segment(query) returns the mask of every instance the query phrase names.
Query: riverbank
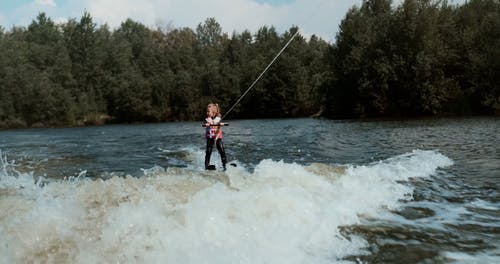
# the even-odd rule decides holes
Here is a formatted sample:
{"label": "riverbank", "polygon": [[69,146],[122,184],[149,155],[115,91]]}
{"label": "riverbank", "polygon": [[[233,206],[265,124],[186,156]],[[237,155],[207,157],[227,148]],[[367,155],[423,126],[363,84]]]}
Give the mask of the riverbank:
{"label": "riverbank", "polygon": [[[172,123],[175,122],[183,122],[200,121],[198,120],[181,120],[171,119],[160,122],[137,121],[131,122],[120,122],[107,114],[99,114],[97,115],[89,116],[85,119],[74,122],[72,124],[50,123],[45,123],[39,122],[29,125],[25,122],[18,119],[6,120],[0,121],[0,130],[26,129],[43,128],[65,128],[76,127],[99,126],[111,125],[142,124]],[[329,118],[319,114],[315,114],[311,116],[301,116],[285,118],[264,118],[265,120],[272,119],[284,119],[307,118],[315,118],[332,120],[355,121],[371,122],[420,120],[428,120],[448,118],[454,119],[463,118],[491,118],[500,117],[500,112],[492,115],[479,115],[481,114],[473,115],[452,115],[452,114],[428,116],[415,116],[407,117],[397,116],[399,117],[392,116],[365,118]],[[256,118],[244,118],[245,120],[264,119],[255,117]],[[241,120],[241,118],[234,118],[234,120]]]}

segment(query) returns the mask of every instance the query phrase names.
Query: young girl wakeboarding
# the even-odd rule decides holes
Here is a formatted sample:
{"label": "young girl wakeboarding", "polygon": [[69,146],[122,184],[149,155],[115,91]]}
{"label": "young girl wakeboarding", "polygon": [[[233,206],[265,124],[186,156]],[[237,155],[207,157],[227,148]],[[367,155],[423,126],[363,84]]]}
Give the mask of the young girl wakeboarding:
{"label": "young girl wakeboarding", "polygon": [[221,158],[223,169],[226,170],[226,166],[227,160],[222,140],[222,128],[221,128],[224,124],[221,119],[221,116],[218,104],[212,103],[207,105],[207,115],[204,126],[206,127],[206,144],[205,167],[206,170],[214,170],[216,166],[210,165],[210,159],[212,151],[214,144],[215,144]]}

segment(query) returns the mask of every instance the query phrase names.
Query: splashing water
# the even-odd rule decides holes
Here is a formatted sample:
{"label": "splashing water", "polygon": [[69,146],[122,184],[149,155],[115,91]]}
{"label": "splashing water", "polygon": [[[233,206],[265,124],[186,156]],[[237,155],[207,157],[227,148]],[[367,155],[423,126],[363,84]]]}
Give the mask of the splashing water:
{"label": "splashing water", "polygon": [[[61,180],[35,177],[32,173],[16,172],[15,164],[2,157],[0,171],[0,255],[4,263],[48,262],[53,263],[98,263],[102,262],[141,263],[325,263],[349,261],[346,257],[367,254],[368,241],[360,235],[341,233],[341,227],[359,224],[364,219],[377,218],[401,206],[403,202],[412,199],[413,187],[405,183],[413,178],[425,178],[435,174],[441,168],[452,165],[452,161],[437,151],[415,151],[370,164],[358,166],[349,165],[337,166],[321,163],[314,163],[308,166],[264,159],[251,171],[244,166],[229,167],[227,172],[200,172],[197,168],[163,168],[158,166],[145,170],[142,177],[113,177],[107,180],[78,177]],[[198,163],[203,152],[191,152],[193,162]]]}

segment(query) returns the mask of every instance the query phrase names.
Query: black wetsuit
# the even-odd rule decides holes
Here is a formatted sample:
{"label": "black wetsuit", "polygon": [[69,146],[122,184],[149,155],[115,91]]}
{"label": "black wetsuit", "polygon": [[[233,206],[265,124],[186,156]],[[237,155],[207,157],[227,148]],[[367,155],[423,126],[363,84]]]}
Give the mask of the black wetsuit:
{"label": "black wetsuit", "polygon": [[205,165],[205,169],[208,169],[210,161],[210,159],[214,144],[215,143],[217,149],[220,155],[222,163],[224,170],[226,169],[226,165],[227,161],[226,155],[223,144],[222,139],[208,138],[206,140],[206,146]]}

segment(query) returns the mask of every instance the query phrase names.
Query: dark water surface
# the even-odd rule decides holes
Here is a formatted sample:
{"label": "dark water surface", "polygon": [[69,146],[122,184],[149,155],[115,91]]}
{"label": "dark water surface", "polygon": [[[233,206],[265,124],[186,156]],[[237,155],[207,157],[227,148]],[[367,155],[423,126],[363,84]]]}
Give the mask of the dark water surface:
{"label": "dark water surface", "polygon": [[[187,122],[141,125],[119,125],[95,127],[17,130],[0,131],[0,149],[2,157],[0,172],[0,214],[0,236],[8,238],[0,247],[0,263],[17,262],[63,261],[83,263],[89,261],[187,263],[328,263],[345,262],[394,263],[500,263],[500,118],[471,118],[429,119],[402,121],[337,121],[317,119],[257,120],[233,120],[224,130],[228,159],[240,166],[228,170],[221,187],[201,170],[204,156],[204,132],[199,123]],[[113,193],[112,199],[89,201],[89,190],[98,194]],[[60,230],[67,222],[78,222],[82,215],[88,225]],[[43,218],[59,217],[50,223],[35,225],[28,222]],[[131,223],[120,213],[128,208],[136,212],[130,217],[138,221]],[[57,202],[60,216],[43,214]],[[113,248],[93,247],[81,236]],[[28,232],[30,228],[58,234],[51,238],[44,233]],[[219,219],[217,227],[207,226],[211,219]],[[211,160],[218,165],[219,156],[214,152]],[[210,216],[214,210],[226,213]],[[74,207],[87,208],[74,213]],[[160,224],[150,219],[163,219]],[[131,240],[123,245],[123,237]],[[174,238],[181,242],[169,244]]]}

